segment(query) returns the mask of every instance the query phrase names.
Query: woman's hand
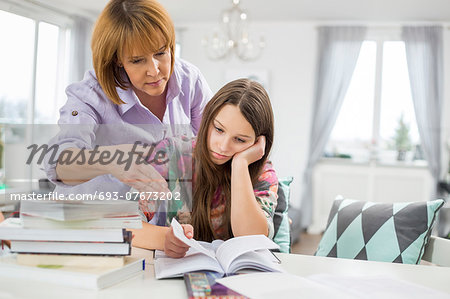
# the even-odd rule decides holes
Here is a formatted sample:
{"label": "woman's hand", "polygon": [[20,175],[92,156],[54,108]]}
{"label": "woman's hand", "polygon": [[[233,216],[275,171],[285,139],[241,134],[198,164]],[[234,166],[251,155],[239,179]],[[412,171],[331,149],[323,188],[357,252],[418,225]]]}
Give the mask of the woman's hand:
{"label": "woman's hand", "polygon": [[[187,245],[177,238],[175,236],[173,232],[173,228],[171,226],[165,236],[164,253],[168,256],[174,258],[180,258],[184,257],[190,246]],[[189,239],[193,238],[194,231],[192,225],[186,224],[182,224],[185,236]]]}
{"label": "woman's hand", "polygon": [[265,147],[266,141],[265,136],[262,136],[262,135],[257,138],[255,143],[251,146],[243,151],[235,154],[233,158],[233,163],[236,161],[243,160],[249,165],[254,162],[260,160],[264,155],[265,151]]}
{"label": "woman's hand", "polygon": [[[115,149],[120,150],[126,155],[133,150],[132,147],[135,147],[134,151],[135,153],[132,157],[132,162],[128,164],[126,163],[121,165],[116,163],[109,165],[109,173],[124,183],[140,192],[160,192],[169,193],[168,185],[166,181],[156,169],[151,164],[142,162],[143,160],[148,154],[149,148],[144,148],[143,146],[125,145],[121,145]],[[140,159],[141,163],[136,163],[137,159]]]}
{"label": "woman's hand", "polygon": [[[158,208],[158,205],[156,201],[151,199],[141,199],[141,195],[142,195],[143,198],[145,196],[145,192],[141,194],[139,194],[139,209],[145,214],[151,214],[156,212]],[[133,197],[134,199],[134,194]]]}

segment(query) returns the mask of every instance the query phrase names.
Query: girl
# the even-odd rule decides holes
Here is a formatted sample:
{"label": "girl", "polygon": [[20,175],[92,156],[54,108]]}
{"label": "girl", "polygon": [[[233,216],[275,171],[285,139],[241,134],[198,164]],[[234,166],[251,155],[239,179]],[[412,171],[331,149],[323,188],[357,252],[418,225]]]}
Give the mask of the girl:
{"label": "girl", "polygon": [[[166,179],[176,176],[178,182],[189,180],[192,176],[192,204],[188,202],[176,211],[169,207],[168,213],[158,213],[153,201],[141,201],[140,205],[147,219],[152,221],[161,217],[166,218],[165,224],[170,223],[172,217],[177,217],[181,222],[190,223],[184,225],[185,235],[189,238],[194,237],[199,240],[210,241],[217,239],[227,239],[237,236],[256,234],[262,234],[273,238],[273,216],[277,201],[278,180],[271,164],[267,159],[272,146],[274,127],[273,114],[269,98],[263,87],[256,82],[245,79],[239,79],[231,82],[222,87],[206,106],[200,126],[197,139],[192,142],[193,149],[193,160],[189,157],[185,140],[177,139],[165,139],[158,144],[149,159],[154,162],[156,153],[166,152],[168,159],[163,163],[153,163],[154,168]],[[143,229],[134,231],[133,246],[164,250],[167,255],[173,257],[183,257],[189,248],[174,237],[172,229],[144,223]],[[189,170],[192,164],[192,175]]]}

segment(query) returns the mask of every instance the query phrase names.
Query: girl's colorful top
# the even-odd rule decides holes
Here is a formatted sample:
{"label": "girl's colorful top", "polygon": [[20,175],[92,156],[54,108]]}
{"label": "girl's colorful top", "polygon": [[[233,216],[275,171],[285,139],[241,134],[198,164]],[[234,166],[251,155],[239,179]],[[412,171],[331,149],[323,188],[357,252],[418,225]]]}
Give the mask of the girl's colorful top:
{"label": "girl's colorful top", "polygon": [[[195,173],[193,157],[193,150],[196,144],[195,139],[181,138],[168,138],[152,146],[152,149],[146,158],[164,178],[168,180],[169,188],[173,193],[170,195],[162,195],[167,199],[156,201],[151,199],[148,201],[141,201],[140,206],[143,219],[153,224],[169,226],[173,216],[181,223],[190,223],[190,213],[192,205],[192,198],[193,184],[195,184]],[[278,180],[274,169],[271,162],[267,162],[264,167],[263,171],[254,187],[255,198],[266,216],[269,229],[269,238],[272,238],[274,233],[273,222],[273,217],[277,203]],[[226,200],[225,195],[222,189],[218,188],[211,203],[210,212],[211,224],[216,238],[225,240],[229,238],[224,222],[225,216],[225,206]]]}

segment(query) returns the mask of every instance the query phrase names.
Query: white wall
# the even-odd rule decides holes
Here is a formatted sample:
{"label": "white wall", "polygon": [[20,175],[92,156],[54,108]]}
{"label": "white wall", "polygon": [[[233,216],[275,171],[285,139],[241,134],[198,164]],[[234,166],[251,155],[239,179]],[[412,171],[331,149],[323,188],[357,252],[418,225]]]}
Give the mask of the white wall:
{"label": "white wall", "polygon": [[271,158],[279,176],[295,176],[292,185],[292,199],[299,204],[301,180],[308,149],[309,129],[311,115],[314,80],[314,72],[316,61],[316,32],[315,25],[311,23],[290,22],[282,23],[276,23],[252,24],[253,31],[264,35],[266,42],[266,46],[260,58],[253,62],[243,62],[234,56],[224,61],[214,61],[207,59],[204,50],[201,45],[202,38],[211,32],[216,23],[203,23],[184,25],[179,37],[182,44],[181,56],[199,67],[214,92],[226,83],[225,76],[226,70],[242,69],[255,70],[267,70],[269,74],[269,84],[268,89],[275,115],[275,139]]}
{"label": "white wall", "polygon": [[[266,47],[262,55],[256,62],[243,62],[234,56],[224,61],[213,61],[208,59],[201,45],[202,38],[210,33],[217,23],[176,24],[176,28],[182,28],[178,38],[182,45],[182,57],[198,66],[206,78],[214,92],[226,83],[225,78],[225,72],[229,69],[246,68],[250,70],[255,69],[259,70],[264,69],[269,71],[269,91],[275,115],[275,141],[271,159],[280,177],[291,175],[294,179],[292,191],[292,201],[297,207],[300,203],[302,176],[306,161],[309,143],[309,134],[312,111],[317,47],[317,22],[275,22],[271,23],[252,23],[252,31],[265,35]],[[450,30],[444,28],[444,74],[445,102],[443,114],[443,137],[450,140],[450,85],[446,74],[450,74]],[[443,168],[447,169],[447,163],[443,162]]]}

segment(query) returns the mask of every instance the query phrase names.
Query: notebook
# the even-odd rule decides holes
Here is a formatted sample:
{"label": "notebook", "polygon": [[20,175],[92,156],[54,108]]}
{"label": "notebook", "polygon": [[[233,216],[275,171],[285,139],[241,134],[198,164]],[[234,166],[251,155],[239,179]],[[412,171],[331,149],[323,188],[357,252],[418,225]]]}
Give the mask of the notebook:
{"label": "notebook", "polygon": [[381,298],[410,299],[419,299],[427,298],[440,299],[449,298],[448,294],[440,291],[417,284],[401,280],[394,277],[381,275],[364,275],[357,273],[351,276],[339,274],[318,274],[305,277],[283,273],[255,273],[243,275],[240,277],[232,277],[219,278],[215,281],[225,286],[250,298],[297,298],[301,295],[302,298],[322,298],[345,299],[377,299]]}

